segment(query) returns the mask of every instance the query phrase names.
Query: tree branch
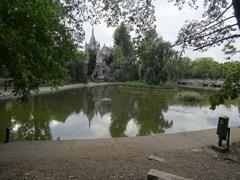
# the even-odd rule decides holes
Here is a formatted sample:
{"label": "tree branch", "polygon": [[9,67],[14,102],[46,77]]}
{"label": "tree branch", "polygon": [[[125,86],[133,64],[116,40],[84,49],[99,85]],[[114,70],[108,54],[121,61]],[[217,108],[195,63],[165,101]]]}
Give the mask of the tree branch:
{"label": "tree branch", "polygon": [[[233,6],[232,2],[218,17],[214,20],[209,23],[210,24],[205,25],[205,27],[209,26],[210,25],[218,20]],[[203,25],[203,27],[204,27],[204,26]]]}
{"label": "tree branch", "polygon": [[[203,36],[199,36],[196,38],[201,38],[207,36],[208,36],[219,31],[221,31],[234,26],[239,25],[237,23],[235,24],[229,25],[225,27],[212,32]],[[189,38],[184,41],[176,43],[169,47],[170,48],[174,48],[172,47],[178,46],[184,43],[189,42],[187,41],[191,38]],[[202,33],[204,31],[197,33],[193,35],[192,36],[192,37]]]}
{"label": "tree branch", "polygon": [[[239,25],[236,23],[235,24],[229,25],[224,27],[220,29],[218,29],[214,31],[204,35],[199,36],[196,38],[202,38],[213,34],[217,32],[219,32],[226,29]],[[192,35],[195,36],[197,35]],[[202,33],[202,32],[201,31],[201,33]],[[200,33],[199,32],[199,34],[200,34]]]}
{"label": "tree branch", "polygon": [[206,44],[202,46],[198,47],[192,50],[196,51],[202,49],[206,47],[211,46],[219,42],[222,42],[229,39],[236,38],[240,37],[240,34],[234,34],[236,35],[229,36],[216,41]]}
{"label": "tree branch", "polygon": [[[235,18],[234,14],[233,16],[231,16],[220,21],[214,24],[209,27],[205,28],[203,31],[196,34],[194,35],[197,35],[201,33],[206,31],[207,30],[208,30],[217,25],[228,20],[232,18]],[[200,27],[201,28],[204,26]]]}

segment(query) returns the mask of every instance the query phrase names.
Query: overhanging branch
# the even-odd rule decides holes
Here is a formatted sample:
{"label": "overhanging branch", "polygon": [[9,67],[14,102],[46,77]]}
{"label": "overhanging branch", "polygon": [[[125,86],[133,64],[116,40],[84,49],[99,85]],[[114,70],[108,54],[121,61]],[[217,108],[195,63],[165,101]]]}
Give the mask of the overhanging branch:
{"label": "overhanging branch", "polygon": [[[206,31],[221,23],[222,23],[232,18],[235,18],[234,14],[233,16],[231,16],[220,21],[214,24],[209,27],[205,28],[204,30],[200,32],[195,34],[196,35],[197,35]],[[198,28],[203,28],[204,26],[200,27]]]}
{"label": "overhanging branch", "polygon": [[211,46],[219,42],[222,42],[229,39],[238,38],[240,37],[240,34],[234,34],[236,35],[232,35],[218,40],[204,45],[196,48],[192,50],[196,51],[204,48],[207,47]]}
{"label": "overhanging branch", "polygon": [[206,25],[202,27],[207,27],[212,24],[219,20],[233,5],[232,2],[218,17],[217,18]]}
{"label": "overhanging branch", "polygon": [[[215,33],[220,32],[224,30],[238,25],[236,22],[235,24],[229,25],[226,26],[220,29],[218,29],[214,31],[204,35],[199,36],[196,38],[201,38],[211,35]],[[197,35],[192,35],[195,36]]]}

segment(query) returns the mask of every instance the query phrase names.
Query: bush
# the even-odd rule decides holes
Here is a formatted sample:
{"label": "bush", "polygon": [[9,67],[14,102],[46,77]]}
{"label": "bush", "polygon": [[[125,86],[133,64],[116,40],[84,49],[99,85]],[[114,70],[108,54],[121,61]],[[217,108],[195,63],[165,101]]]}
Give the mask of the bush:
{"label": "bush", "polygon": [[184,92],[177,93],[179,94],[177,95],[180,100],[183,100],[189,102],[198,102],[202,100],[203,99],[203,95],[202,97],[199,93],[195,92],[184,91]]}

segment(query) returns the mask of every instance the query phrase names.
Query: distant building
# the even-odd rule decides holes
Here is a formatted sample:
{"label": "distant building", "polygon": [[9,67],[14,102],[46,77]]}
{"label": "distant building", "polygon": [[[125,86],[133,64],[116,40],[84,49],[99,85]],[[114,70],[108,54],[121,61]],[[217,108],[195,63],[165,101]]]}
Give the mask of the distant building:
{"label": "distant building", "polygon": [[92,34],[90,40],[88,44],[86,42],[85,47],[85,52],[88,56],[90,50],[94,50],[99,51],[100,49],[100,43],[98,43],[95,39],[94,33],[94,29],[92,29]]}
{"label": "distant building", "polygon": [[106,62],[106,58],[108,58],[109,57],[111,52],[110,53],[110,48],[104,45],[101,49],[100,47],[100,43],[97,42],[94,35],[94,29],[92,29],[92,34],[90,40],[88,44],[86,42],[85,47],[85,53],[88,55],[90,51],[96,51],[96,65],[92,75],[92,79],[95,80],[106,80],[110,78],[110,65]]}

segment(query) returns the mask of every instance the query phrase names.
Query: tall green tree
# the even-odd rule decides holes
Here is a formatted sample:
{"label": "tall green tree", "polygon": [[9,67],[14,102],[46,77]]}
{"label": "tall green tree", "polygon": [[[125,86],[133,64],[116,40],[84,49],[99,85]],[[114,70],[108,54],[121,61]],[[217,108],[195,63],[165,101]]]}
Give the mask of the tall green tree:
{"label": "tall green tree", "polygon": [[167,77],[163,69],[168,58],[170,58],[171,54],[171,50],[170,48],[171,44],[169,42],[165,42],[162,38],[157,35],[156,31],[152,30],[148,30],[150,31],[146,31],[143,39],[140,43],[140,44],[138,48],[138,55],[142,66],[141,71],[141,75],[142,75],[141,79],[145,81],[146,83],[151,84],[158,84],[163,81],[167,81]]}
{"label": "tall green tree", "polygon": [[164,66],[163,70],[167,77],[167,80],[170,81],[175,81],[179,79],[186,78],[191,78],[192,76],[192,62],[190,58],[186,57],[179,57],[178,53],[176,52],[174,52],[173,55],[170,56],[170,58],[168,58]]}
{"label": "tall green tree", "polygon": [[222,69],[224,69],[222,74],[225,79],[224,85],[223,86],[220,91],[215,94],[214,96],[210,97],[211,107],[213,110],[218,105],[223,104],[226,100],[231,99],[235,99],[239,97],[240,93],[240,63],[238,62],[233,62],[231,63],[226,63],[221,66],[223,66]]}
{"label": "tall green tree", "polygon": [[208,79],[219,79],[221,75],[220,74],[220,66],[218,62],[214,61],[214,59],[209,57],[203,57],[199,58],[196,58],[192,63],[192,72],[193,78]]}
{"label": "tall green tree", "polygon": [[85,60],[85,56],[83,52],[77,52],[75,58],[76,59],[66,61],[64,65],[64,66],[68,71],[69,77],[69,81],[72,83],[78,83],[80,82],[87,83],[88,79],[87,74],[87,66]]}
{"label": "tall green tree", "polygon": [[76,48],[73,42],[72,37],[67,28],[62,21],[65,11],[63,6],[59,0],[51,0],[47,1],[43,0],[18,0],[14,1],[10,0],[1,0],[0,5],[0,64],[6,67],[10,80],[5,82],[5,87],[10,89],[14,95],[19,95],[23,98],[25,98],[29,95],[31,90],[37,91],[39,86],[44,84],[45,85],[55,86],[64,82],[67,76],[67,72],[63,66],[63,62],[74,57],[76,52]]}
{"label": "tall green tree", "polygon": [[117,80],[121,81],[132,80],[136,80],[138,77],[137,67],[136,60],[136,54],[133,45],[131,41],[131,37],[128,30],[124,23],[121,23],[117,28],[114,33],[114,40],[113,57],[115,60],[115,71],[114,75],[116,79]]}

